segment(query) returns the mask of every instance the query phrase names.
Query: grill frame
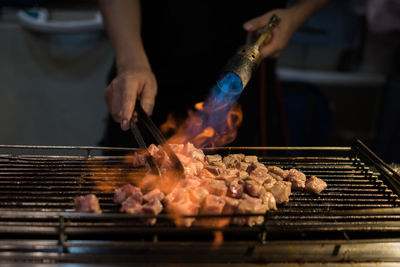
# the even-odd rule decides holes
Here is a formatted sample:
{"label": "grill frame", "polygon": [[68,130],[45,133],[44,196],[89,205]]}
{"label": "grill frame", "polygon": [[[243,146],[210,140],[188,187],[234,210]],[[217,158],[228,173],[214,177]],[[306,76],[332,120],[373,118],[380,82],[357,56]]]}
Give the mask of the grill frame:
{"label": "grill frame", "polygon": [[[327,178],[327,182],[332,186],[334,182],[345,188],[365,201],[357,210],[350,206],[326,205],[320,210],[311,203],[309,207],[300,206],[304,201],[320,199],[304,192],[294,193],[288,205],[281,207],[275,212],[260,214],[266,218],[264,225],[254,228],[231,226],[220,228],[176,228],[165,214],[157,215],[159,223],[151,227],[143,226],[140,220],[146,217],[116,213],[111,204],[106,205],[106,214],[86,214],[73,212],[70,203],[57,209],[51,206],[40,206],[35,210],[23,199],[32,199],[29,195],[15,196],[23,203],[15,208],[0,208],[0,255],[7,261],[19,261],[23,259],[32,262],[61,262],[92,263],[101,259],[112,264],[136,261],[175,262],[179,263],[188,262],[250,262],[254,263],[281,262],[341,262],[345,261],[370,262],[374,259],[384,262],[400,261],[398,245],[400,240],[400,207],[398,180],[397,174],[362,143],[358,140],[354,147],[228,147],[205,151],[225,154],[237,152],[256,154],[270,163],[278,163],[285,161],[285,168],[293,167],[301,170],[305,162],[310,165],[305,174],[312,174],[314,161],[333,167],[330,175],[341,177],[338,171],[343,171],[355,179],[358,174],[370,188],[371,192],[357,191],[357,183],[341,185],[343,179]],[[40,173],[42,186],[31,192],[35,197],[42,195],[43,202],[49,198],[59,206],[58,200],[73,199],[76,195],[88,193],[84,186],[90,186],[90,178],[82,169],[81,162],[109,161],[111,165],[121,162],[122,156],[93,156],[92,151],[100,150],[133,151],[137,149],[92,147],[24,146],[4,146],[0,148],[32,150],[36,153],[44,149],[83,151],[84,156],[29,154],[0,154],[0,185],[12,179],[6,175],[13,173],[17,176],[23,174],[22,182],[29,180],[30,175]],[[387,202],[382,208],[368,208],[369,195],[377,195]],[[1,164],[5,161],[11,161],[20,167],[25,165],[31,172],[16,172],[10,165],[8,169]],[[226,241],[220,246],[213,245],[214,232],[223,232]],[[13,192],[26,193],[20,185],[6,187],[8,195]],[[0,205],[5,201],[4,186],[0,190]],[[272,152],[293,154],[289,156],[264,155]],[[118,167],[113,175],[121,175],[125,169]],[[100,200],[110,198],[110,194],[100,194]],[[73,177],[77,182],[63,181],[65,177]],[[54,167],[59,166],[46,173],[42,168]],[[367,256],[377,250],[381,251],[373,257]],[[98,171],[107,173],[108,169],[99,167]],[[352,163],[344,171],[342,166],[347,166],[346,160]],[[67,172],[60,166],[71,165]],[[298,153],[306,153],[291,159],[287,159]],[[329,186],[326,192],[335,197],[335,192],[330,192]],[[340,199],[329,199],[336,205]],[[195,217],[222,217],[205,215]],[[338,165],[329,165],[334,160]],[[45,189],[52,189],[47,195]],[[183,252],[190,256],[182,257]]]}

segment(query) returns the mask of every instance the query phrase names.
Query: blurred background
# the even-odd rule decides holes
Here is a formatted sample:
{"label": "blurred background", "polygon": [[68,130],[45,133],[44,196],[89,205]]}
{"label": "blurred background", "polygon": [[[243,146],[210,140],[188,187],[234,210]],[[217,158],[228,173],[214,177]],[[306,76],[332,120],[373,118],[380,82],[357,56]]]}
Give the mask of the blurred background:
{"label": "blurred background", "polygon": [[[331,146],[352,145],[355,139],[360,139],[366,143],[387,162],[400,162],[400,121],[399,32],[400,0],[384,0],[354,1],[334,0],[315,15],[295,34],[277,62],[276,86],[266,90],[275,90],[282,97],[278,107],[279,127],[267,141],[267,145],[310,146]],[[15,0],[11,1],[0,0],[0,144],[61,145],[98,145],[103,135],[107,110],[103,98],[107,75],[113,60],[113,51],[104,31],[96,1],[53,1],[52,5],[41,5],[44,1]],[[33,5],[44,9],[31,9]]]}

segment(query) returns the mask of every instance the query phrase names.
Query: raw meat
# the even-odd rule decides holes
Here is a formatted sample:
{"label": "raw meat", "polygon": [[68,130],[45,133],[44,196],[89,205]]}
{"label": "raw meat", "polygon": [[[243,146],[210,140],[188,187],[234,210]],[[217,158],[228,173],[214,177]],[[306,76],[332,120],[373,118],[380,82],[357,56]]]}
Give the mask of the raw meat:
{"label": "raw meat", "polygon": [[127,198],[132,196],[135,199],[140,202],[142,202],[143,198],[143,195],[140,189],[140,188],[134,186],[130,184],[127,184],[122,187],[115,190],[114,195],[114,202],[116,203],[120,203],[124,202]]}
{"label": "raw meat", "polygon": [[80,196],[76,198],[75,199],[75,210],[78,212],[85,212],[98,213],[102,213],[100,207],[98,198],[93,194],[87,194],[89,195]]}

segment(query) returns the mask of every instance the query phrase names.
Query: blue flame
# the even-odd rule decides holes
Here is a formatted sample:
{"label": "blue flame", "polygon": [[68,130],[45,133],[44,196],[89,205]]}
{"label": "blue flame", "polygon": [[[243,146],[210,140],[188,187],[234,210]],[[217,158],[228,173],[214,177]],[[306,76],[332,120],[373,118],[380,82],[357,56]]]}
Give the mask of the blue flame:
{"label": "blue flame", "polygon": [[227,72],[217,83],[217,84],[222,94],[231,95],[231,94],[235,95],[240,94],[243,88],[243,85],[241,80],[239,76],[232,72]]}
{"label": "blue flame", "polygon": [[[210,91],[210,94],[206,100],[204,106],[208,109],[212,111],[219,111],[211,117],[221,117],[221,119],[228,113],[234,103],[236,103],[242,91],[242,82],[239,76],[232,72],[229,72],[224,75]],[[220,123],[218,120],[216,123]],[[215,124],[210,126],[216,126]],[[216,118],[212,120],[218,119]]]}
{"label": "blue flame", "polygon": [[[236,103],[242,91],[242,82],[238,75],[231,72],[228,72],[219,80],[215,86],[211,88],[210,93],[204,102],[203,109],[195,111],[194,116],[200,119],[202,123],[199,125],[197,120],[189,122],[185,131],[188,140],[193,140],[193,138],[207,127],[211,127],[215,130],[217,139],[223,140],[217,137],[226,136],[233,136],[235,139],[236,134],[232,135],[232,132],[237,130],[230,127],[232,127],[228,122],[228,115],[232,108]],[[215,140],[205,140],[201,144],[197,143],[196,145],[200,147],[207,147],[217,145],[224,145],[224,144],[215,142]],[[234,140],[226,140],[228,143]]]}

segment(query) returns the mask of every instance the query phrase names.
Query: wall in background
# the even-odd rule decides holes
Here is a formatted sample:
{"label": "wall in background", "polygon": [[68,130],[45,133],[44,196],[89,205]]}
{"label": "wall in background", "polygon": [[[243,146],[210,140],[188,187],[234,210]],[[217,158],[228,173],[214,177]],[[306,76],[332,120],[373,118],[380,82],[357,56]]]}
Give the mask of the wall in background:
{"label": "wall in background", "polygon": [[103,98],[103,94],[106,84],[106,78],[113,59],[112,49],[103,31],[75,34],[44,34],[35,32],[22,28],[16,20],[2,20],[0,26],[0,144],[64,145],[97,145],[102,136],[107,109]]}

